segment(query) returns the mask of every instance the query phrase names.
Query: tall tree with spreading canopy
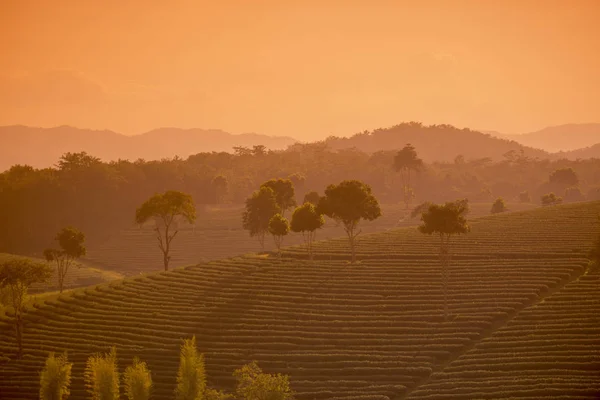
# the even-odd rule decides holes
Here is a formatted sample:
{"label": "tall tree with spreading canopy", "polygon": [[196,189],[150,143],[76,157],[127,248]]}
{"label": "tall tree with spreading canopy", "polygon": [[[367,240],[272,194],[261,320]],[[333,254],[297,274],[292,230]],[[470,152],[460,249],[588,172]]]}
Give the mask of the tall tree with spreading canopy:
{"label": "tall tree with spreading canopy", "polygon": [[309,202],[305,202],[302,206],[297,207],[292,214],[291,224],[290,228],[294,232],[302,233],[303,238],[306,246],[309,258],[312,262],[313,258],[313,248],[312,248],[316,235],[317,230],[323,226],[325,222],[323,216],[317,211],[317,207],[313,204]]}
{"label": "tall tree with spreading canopy", "polygon": [[255,361],[235,371],[233,375],[238,380],[236,391],[238,398],[248,400],[294,400],[294,393],[290,387],[288,375],[276,374],[277,375],[264,373]]}
{"label": "tall tree with spreading canopy", "polygon": [[281,260],[281,248],[284,237],[289,233],[290,229],[290,225],[288,220],[280,214],[276,214],[270,219],[268,227],[269,232],[273,237],[278,252],[278,256]]}
{"label": "tall tree with spreading canopy", "polygon": [[15,331],[18,350],[17,357],[21,357],[23,353],[23,337],[24,319],[23,319],[28,291],[32,284],[45,282],[51,277],[51,269],[46,263],[40,263],[24,258],[19,258],[15,257],[0,263],[0,289],[7,289],[11,305],[13,308],[14,316],[13,320]]}
{"label": "tall tree with spreading canopy", "polygon": [[325,191],[325,196],[321,198],[317,211],[343,224],[346,233],[348,237],[351,251],[351,260],[353,264],[356,260],[355,246],[357,236],[362,232],[358,229],[359,221],[364,220],[373,221],[381,216],[381,209],[377,200],[373,194],[369,185],[357,180],[346,180],[337,185],[329,185]]}
{"label": "tall tree with spreading canopy", "polygon": [[152,386],[153,385],[151,375],[146,363],[139,360],[136,356],[133,360],[133,365],[127,367],[123,376],[124,389],[126,397],[130,400],[149,400],[151,394]]}
{"label": "tall tree with spreading canopy", "polygon": [[120,377],[118,371],[117,362],[116,347],[112,347],[109,353],[103,354],[99,353],[89,357],[87,361],[84,373],[84,379],[86,388],[92,400],[120,400]]}
{"label": "tall tree with spreading canopy", "polygon": [[262,184],[261,187],[265,187],[270,188],[273,190],[277,205],[279,209],[279,213],[284,216],[286,211],[296,205],[295,196],[295,191],[293,183],[290,179],[271,179]]}
{"label": "tall tree with spreading canopy", "polygon": [[177,191],[168,191],[162,194],[156,194],[150,198],[139,207],[136,212],[136,223],[143,224],[151,219],[155,219],[156,223],[155,230],[157,239],[159,243],[159,247],[163,254],[163,260],[165,271],[169,268],[171,244],[178,232],[177,221],[182,219],[192,225],[196,219],[196,211],[193,199],[190,195]]}
{"label": "tall tree with spreading canopy", "polygon": [[72,364],[68,362],[66,353],[58,357],[53,354],[55,353],[50,353],[40,374],[40,389],[39,396],[40,400],[66,400],[70,394],[70,388]]}
{"label": "tall tree with spreading canopy", "polygon": [[64,282],[67,274],[70,268],[76,260],[80,258],[86,254],[86,249],[84,245],[85,240],[85,236],[83,233],[72,227],[63,228],[56,236],[55,239],[58,242],[60,249],[49,248],[44,251],[44,255],[47,261],[56,263],[57,279],[60,293],[62,293],[64,288]]}
{"label": "tall tree with spreading canopy", "polygon": [[394,169],[400,173],[403,197],[403,200],[408,210],[410,203],[414,196],[414,189],[411,184],[411,171],[419,171],[423,166],[423,161],[418,157],[414,146],[407,144],[403,149],[398,152],[394,158]]}
{"label": "tall tree with spreading canopy", "polygon": [[206,375],[205,370],[204,355],[198,353],[195,335],[190,339],[184,339],[180,353],[180,362],[177,377],[177,386],[175,392],[176,400],[202,400],[206,390]]}
{"label": "tall tree with spreading canopy", "polygon": [[242,224],[244,229],[249,231],[250,237],[257,237],[262,248],[264,251],[264,241],[265,235],[268,231],[269,223],[272,217],[277,213],[279,208],[277,204],[274,191],[268,187],[262,186],[259,190],[254,192],[251,197],[246,200],[245,210],[242,216]]}
{"label": "tall tree with spreading canopy", "polygon": [[419,232],[430,235],[438,234],[440,238],[440,260],[442,268],[442,287],[444,302],[444,319],[448,319],[448,303],[447,298],[448,272],[450,261],[450,238],[454,235],[466,234],[471,230],[467,223],[466,216],[468,212],[468,204],[464,199],[452,202],[448,202],[442,205],[432,204],[427,211],[423,213],[421,218],[423,223],[419,228]]}

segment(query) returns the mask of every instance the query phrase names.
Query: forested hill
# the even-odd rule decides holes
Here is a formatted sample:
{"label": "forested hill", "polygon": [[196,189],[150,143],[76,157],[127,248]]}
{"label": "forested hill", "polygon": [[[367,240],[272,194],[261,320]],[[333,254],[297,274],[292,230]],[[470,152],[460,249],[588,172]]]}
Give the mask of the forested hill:
{"label": "forested hill", "polygon": [[128,136],[106,130],[101,131],[64,126],[52,128],[40,128],[21,126],[0,126],[0,172],[5,170],[16,164],[24,164],[39,168],[51,167],[65,152],[87,152],[107,162],[120,159],[135,160],[139,159],[156,160],[178,156],[184,158],[201,152],[222,151],[231,152],[234,146],[244,146],[263,145],[272,150],[283,149],[297,141],[289,137],[274,137],[250,133],[236,135],[219,130],[164,128],[154,130],[140,135]]}
{"label": "forested hill", "polygon": [[551,158],[552,155],[542,150],[524,146],[516,142],[498,138],[480,132],[467,129],[459,129],[449,125],[432,125],[428,126],[415,122],[398,124],[392,127],[359,133],[349,138],[329,137],[325,141],[331,149],[340,149],[356,147],[364,152],[373,153],[382,150],[393,150],[402,148],[409,142],[418,149],[420,158],[428,162],[437,161],[441,162],[454,160],[456,156],[461,155],[466,159],[473,159],[490,158],[495,161],[502,160],[504,154],[512,150],[519,152],[523,150],[524,155],[533,158]]}

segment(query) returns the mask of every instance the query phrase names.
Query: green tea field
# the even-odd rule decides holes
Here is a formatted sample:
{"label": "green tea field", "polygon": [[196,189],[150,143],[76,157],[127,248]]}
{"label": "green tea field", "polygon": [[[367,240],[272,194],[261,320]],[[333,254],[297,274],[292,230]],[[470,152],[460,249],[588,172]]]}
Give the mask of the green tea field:
{"label": "green tea field", "polygon": [[[169,271],[132,277],[92,287],[78,289],[40,303],[26,317],[23,360],[12,359],[17,347],[8,316],[0,320],[0,398],[37,399],[39,372],[49,351],[67,351],[74,366],[70,399],[87,399],[82,380],[85,359],[91,354],[116,344],[121,371],[135,355],[148,362],[155,384],[154,399],[173,399],[180,341],[195,334],[201,351],[205,354],[209,386],[232,391],[234,385],[233,370],[254,359],[265,371],[289,374],[298,399],[390,400],[395,399],[538,399],[549,398],[588,399],[600,396],[600,281],[598,271],[588,269],[587,253],[599,230],[600,201],[542,208],[471,219],[471,234],[453,238],[449,286],[449,319],[444,321],[437,237],[420,234],[415,227],[406,227],[363,235],[358,244],[358,264],[349,264],[348,243],[341,237],[316,243],[316,261],[307,262],[302,245],[287,247],[283,259],[255,254],[209,261]],[[120,253],[123,267],[132,274],[143,269],[144,262],[159,269],[151,234],[147,232],[146,254],[133,245],[134,239],[106,256],[116,267]],[[187,264],[204,252],[191,248],[193,233],[178,238],[179,264]],[[222,252],[227,251],[228,234],[223,232]]]}
{"label": "green tea field", "polygon": [[[238,256],[249,253],[261,252],[261,248],[257,239],[249,237],[248,232],[241,228],[242,207],[199,210],[195,228],[183,227],[173,243],[172,266],[194,265],[206,261]],[[117,233],[105,242],[88,246],[88,261],[105,269],[116,271],[128,276],[163,270],[162,258],[152,226],[139,227],[135,226]],[[419,218],[410,218],[410,212],[405,209],[403,205],[384,205],[382,218],[362,224],[361,228],[364,233],[375,232],[420,224]],[[318,231],[316,239],[323,240],[341,237],[345,234],[341,226],[337,226],[334,221],[328,220],[324,228]],[[472,218],[490,214],[491,203],[475,203],[470,205]],[[288,246],[302,243],[302,235],[290,233],[283,243]],[[535,205],[527,203],[510,203],[507,208],[516,211],[532,209]],[[271,251],[275,249],[272,238],[265,237],[265,251]]]}

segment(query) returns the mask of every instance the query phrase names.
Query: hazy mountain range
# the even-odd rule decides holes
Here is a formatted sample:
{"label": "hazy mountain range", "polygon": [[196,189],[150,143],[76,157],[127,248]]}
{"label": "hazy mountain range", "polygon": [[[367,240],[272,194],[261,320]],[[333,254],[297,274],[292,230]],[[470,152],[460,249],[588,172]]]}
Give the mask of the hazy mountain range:
{"label": "hazy mountain range", "polygon": [[[63,153],[85,151],[106,161],[121,159],[135,160],[140,159],[153,160],[178,156],[184,158],[200,152],[219,151],[231,152],[234,146],[244,146],[263,145],[272,150],[282,150],[297,142],[294,138],[269,136],[251,133],[233,134],[218,130],[161,128],[138,135],[128,136],[107,130],[101,131],[63,126],[52,128],[36,128],[17,125],[0,127],[0,172],[16,164],[26,164],[41,168],[54,165]],[[600,158],[600,124],[574,124],[551,127],[532,133],[517,135],[508,135],[489,131],[483,132],[455,128],[449,125],[424,126],[420,124],[404,123],[390,128],[378,129],[349,137],[332,137],[325,141],[330,148],[337,150],[354,147],[369,153],[378,151],[399,149],[407,143],[412,143],[425,161],[452,161],[459,153],[467,159],[488,157],[495,160],[502,159],[504,153],[512,150],[521,151],[531,157],[554,159],[559,158]]]}
{"label": "hazy mountain range", "polygon": [[521,134],[505,134],[493,131],[482,131],[493,136],[515,141],[526,146],[542,149],[549,152],[567,152],[592,146],[600,142],[600,123],[590,123],[588,124],[570,124],[548,127],[538,131]]}

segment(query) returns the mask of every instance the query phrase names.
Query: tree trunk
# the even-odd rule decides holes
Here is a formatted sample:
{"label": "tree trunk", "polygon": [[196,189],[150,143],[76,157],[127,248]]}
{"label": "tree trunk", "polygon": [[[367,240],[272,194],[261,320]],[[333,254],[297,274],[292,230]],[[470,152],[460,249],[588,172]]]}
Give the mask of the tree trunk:
{"label": "tree trunk", "polygon": [[351,263],[354,264],[356,260],[355,249],[355,244],[354,240],[355,240],[353,229],[349,234],[349,240],[351,252]]}
{"label": "tree trunk", "polygon": [[441,239],[440,258],[442,269],[442,285],[444,313],[444,320],[447,321],[449,313],[448,302],[448,266],[449,260],[448,256],[449,248],[449,235],[445,239],[443,234],[440,235]]}
{"label": "tree trunk", "polygon": [[170,226],[166,225],[165,232],[165,244],[166,244],[165,248],[163,252],[163,260],[165,271],[168,271],[169,263],[169,252],[170,248],[169,233],[169,227]]}
{"label": "tree trunk", "polygon": [[16,334],[16,338],[18,349],[17,354],[17,358],[21,358],[23,354],[22,336],[23,326],[22,317],[18,314],[15,315],[16,320],[15,322]]}

